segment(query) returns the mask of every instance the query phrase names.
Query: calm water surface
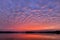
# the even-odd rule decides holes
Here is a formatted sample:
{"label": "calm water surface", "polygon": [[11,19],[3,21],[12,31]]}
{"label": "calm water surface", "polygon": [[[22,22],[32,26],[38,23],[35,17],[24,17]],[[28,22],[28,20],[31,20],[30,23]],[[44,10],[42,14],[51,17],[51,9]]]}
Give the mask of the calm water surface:
{"label": "calm water surface", "polygon": [[60,40],[60,34],[27,34],[15,33],[7,34],[6,32],[5,34],[3,33],[4,34],[0,33],[0,40]]}

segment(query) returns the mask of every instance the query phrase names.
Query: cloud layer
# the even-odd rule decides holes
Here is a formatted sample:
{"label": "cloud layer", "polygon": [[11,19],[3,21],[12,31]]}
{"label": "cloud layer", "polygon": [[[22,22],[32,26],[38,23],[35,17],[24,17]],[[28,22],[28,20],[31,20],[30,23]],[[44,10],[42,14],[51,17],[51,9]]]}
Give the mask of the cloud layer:
{"label": "cloud layer", "polygon": [[[44,28],[48,28],[48,29],[51,28],[51,29],[60,29],[60,25],[59,24],[60,24],[60,0],[46,0],[46,1],[45,0],[0,0],[0,30],[17,30],[18,28],[20,28],[19,30],[21,29],[21,30],[24,30],[24,29],[26,30],[29,29],[30,26],[32,29],[34,29],[35,25],[37,29],[36,30],[40,28],[41,30],[44,27]],[[44,25],[44,26],[43,26]],[[32,27],[31,26],[32,26]],[[22,28],[22,29],[21,29]],[[30,29],[31,30],[31,29]]]}

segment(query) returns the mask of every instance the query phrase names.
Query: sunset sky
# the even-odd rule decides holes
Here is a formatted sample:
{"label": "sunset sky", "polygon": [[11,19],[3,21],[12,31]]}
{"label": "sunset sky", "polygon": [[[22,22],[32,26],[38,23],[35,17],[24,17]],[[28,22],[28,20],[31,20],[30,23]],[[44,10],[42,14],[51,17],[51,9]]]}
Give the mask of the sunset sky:
{"label": "sunset sky", "polygon": [[44,30],[49,29],[47,30],[51,29],[56,30],[60,30],[60,0],[0,0],[0,31],[20,31],[33,30]]}

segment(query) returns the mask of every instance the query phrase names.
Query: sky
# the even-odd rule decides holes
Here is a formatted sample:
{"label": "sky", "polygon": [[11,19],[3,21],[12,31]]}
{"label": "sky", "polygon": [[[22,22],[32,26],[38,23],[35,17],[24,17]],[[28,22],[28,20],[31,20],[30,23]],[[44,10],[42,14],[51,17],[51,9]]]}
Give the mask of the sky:
{"label": "sky", "polygon": [[0,31],[20,31],[33,30],[44,30],[48,29],[49,31],[49,29],[54,30],[60,30],[60,0],[0,0]]}

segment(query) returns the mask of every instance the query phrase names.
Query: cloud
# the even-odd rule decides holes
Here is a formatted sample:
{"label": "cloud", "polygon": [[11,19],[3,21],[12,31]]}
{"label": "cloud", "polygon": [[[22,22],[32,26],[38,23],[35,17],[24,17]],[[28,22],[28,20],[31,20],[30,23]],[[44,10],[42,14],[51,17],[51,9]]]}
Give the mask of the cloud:
{"label": "cloud", "polygon": [[[50,28],[50,26],[49,25],[51,25],[52,26],[53,25],[53,29],[55,27],[56,30],[56,27],[55,27],[56,24],[58,26],[58,24],[60,24],[60,1],[56,1],[56,0],[55,1],[51,1],[49,0],[49,1],[46,0],[45,2],[44,0],[36,0],[34,1],[34,0],[28,1],[26,0],[25,2],[24,0],[18,0],[18,1],[17,0],[10,0],[8,1],[8,0],[0,0],[0,29],[4,30],[4,27],[6,31],[7,29],[13,28],[11,30],[14,29],[15,30],[16,28],[21,28],[21,27],[23,28],[23,27],[25,28],[24,26],[21,26],[27,24],[27,27],[29,29],[28,27],[30,27],[30,26],[28,26],[29,22],[31,26],[34,25],[37,27],[38,25],[40,26],[41,25],[43,27],[41,24],[49,26],[49,27],[46,28]],[[57,27],[58,29],[59,27]],[[34,23],[32,24],[32,23]],[[38,24],[38,25],[37,25]],[[36,26],[37,25],[37,26]],[[60,26],[60,25],[59,26]]]}

